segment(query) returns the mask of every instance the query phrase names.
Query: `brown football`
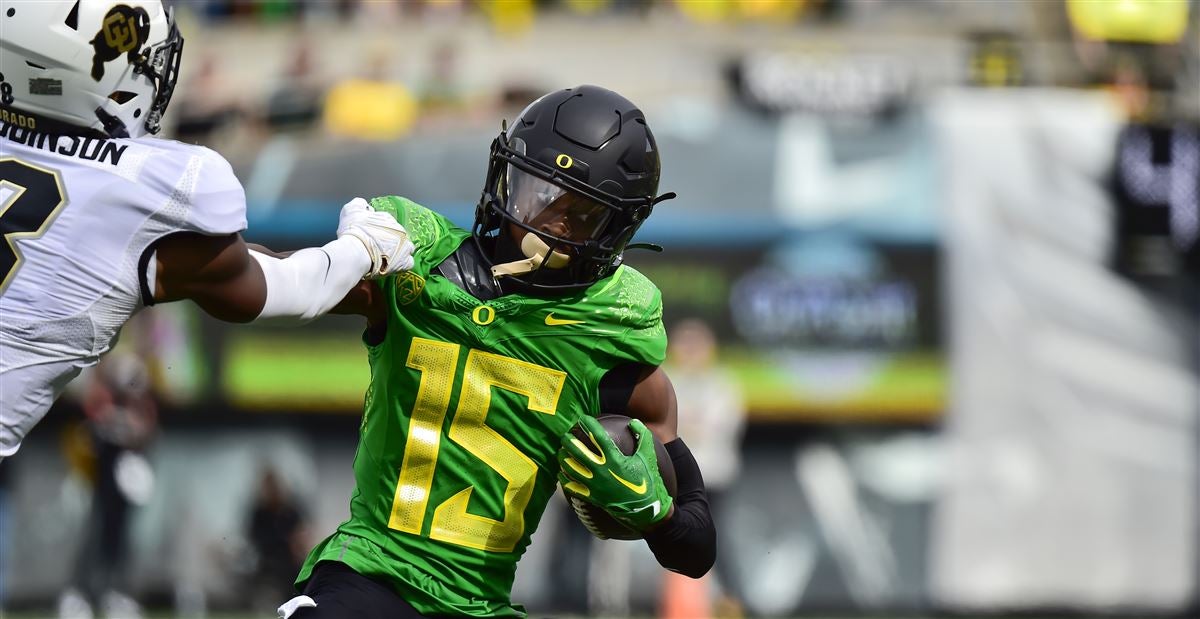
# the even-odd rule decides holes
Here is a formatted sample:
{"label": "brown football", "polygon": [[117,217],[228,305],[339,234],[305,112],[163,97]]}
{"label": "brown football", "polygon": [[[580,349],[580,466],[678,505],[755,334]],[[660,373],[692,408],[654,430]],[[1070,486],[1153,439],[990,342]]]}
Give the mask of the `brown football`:
{"label": "brown football", "polygon": [[[601,539],[637,540],[642,538],[641,533],[622,524],[601,508],[586,501],[569,496],[564,492],[567,501],[583,524],[592,534]],[[604,415],[597,418],[621,452],[629,456],[635,452],[637,442],[628,425],[632,418],[620,415]],[[673,464],[662,443],[653,436],[655,449],[660,474],[670,495],[674,497],[678,488]],[[577,425],[572,428],[572,433],[587,444],[586,437],[581,426]]]}

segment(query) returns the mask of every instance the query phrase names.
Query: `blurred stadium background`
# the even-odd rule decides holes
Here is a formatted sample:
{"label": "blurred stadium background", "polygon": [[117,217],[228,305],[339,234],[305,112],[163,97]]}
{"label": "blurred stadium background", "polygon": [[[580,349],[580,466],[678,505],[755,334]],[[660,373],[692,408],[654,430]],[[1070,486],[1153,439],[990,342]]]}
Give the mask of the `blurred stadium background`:
{"label": "blurred stadium background", "polygon": [[[642,105],[660,141],[664,188],[681,197],[660,207],[639,236],[667,250],[628,254],[663,290],[685,437],[696,451],[715,491],[722,546],[716,574],[697,585],[672,579],[638,543],[597,542],[555,501],[520,568],[514,597],[532,614],[672,617],[1057,613],[1089,615],[1200,617],[1200,5],[1193,1],[1077,0],[438,0],[395,2],[336,0],[181,0],[174,2],[187,43],[180,84],[168,116],[170,137],[211,146],[232,161],[248,192],[251,241],[288,250],[332,238],[339,206],[353,196],[404,194],[468,226],[482,185],[488,144],[505,119],[541,92],[584,83],[607,85]],[[367,371],[357,321],[328,317],[301,331],[218,324],[183,304],[152,309],[126,328],[117,359],[82,378],[0,472],[0,607],[17,616],[53,616],[67,591],[114,588],[157,616],[272,616],[293,548],[306,549],[344,519],[352,486],[351,464]],[[100,467],[116,467],[115,490],[97,482]],[[109,616],[134,616],[115,601]]]}

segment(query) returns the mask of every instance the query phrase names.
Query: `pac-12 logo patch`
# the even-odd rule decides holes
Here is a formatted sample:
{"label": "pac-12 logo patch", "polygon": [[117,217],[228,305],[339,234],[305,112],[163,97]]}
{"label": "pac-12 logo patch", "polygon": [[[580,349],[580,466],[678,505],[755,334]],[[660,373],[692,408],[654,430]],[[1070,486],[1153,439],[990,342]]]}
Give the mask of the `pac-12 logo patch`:
{"label": "pac-12 logo patch", "polygon": [[395,281],[397,302],[402,305],[406,305],[419,298],[424,289],[425,283],[424,278],[417,274],[410,271],[404,271],[397,275]]}
{"label": "pac-12 logo patch", "polygon": [[123,53],[129,53],[129,61],[133,62],[149,35],[150,21],[148,13],[142,8],[133,8],[126,5],[117,5],[108,11],[97,34],[90,42],[94,49],[94,53],[91,74],[94,80],[99,81],[104,77],[106,63],[116,59]]}

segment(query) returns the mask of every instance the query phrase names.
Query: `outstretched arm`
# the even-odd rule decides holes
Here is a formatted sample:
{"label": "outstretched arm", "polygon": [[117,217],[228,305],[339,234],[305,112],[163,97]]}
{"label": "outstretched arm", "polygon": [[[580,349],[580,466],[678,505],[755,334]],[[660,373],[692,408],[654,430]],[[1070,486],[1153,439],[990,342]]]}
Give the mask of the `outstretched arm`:
{"label": "outstretched arm", "polygon": [[369,280],[363,280],[351,289],[345,296],[329,313],[336,314],[345,314],[365,316],[367,320],[368,328],[375,328],[380,327],[386,323],[386,301],[377,282]]}
{"label": "outstretched arm", "polygon": [[346,297],[364,276],[378,276],[411,267],[412,246],[404,229],[388,214],[375,212],[361,200],[354,200],[343,208],[338,239],[318,248],[305,248],[284,257],[250,248],[239,235],[214,237],[191,233],[182,233],[165,238],[157,244],[153,258],[153,298],[157,303],[190,298],[216,318],[233,322],[246,322],[260,318],[285,318],[305,322],[329,311]]}
{"label": "outstretched arm", "polygon": [[154,251],[155,270],[152,281],[147,276],[147,283],[153,286],[153,301],[159,303],[191,298],[207,313],[219,319],[231,322],[249,322],[260,315],[265,304],[267,292],[267,283],[263,272],[252,258],[242,237],[238,234],[217,237],[191,233],[180,233],[165,238],[157,244]]}

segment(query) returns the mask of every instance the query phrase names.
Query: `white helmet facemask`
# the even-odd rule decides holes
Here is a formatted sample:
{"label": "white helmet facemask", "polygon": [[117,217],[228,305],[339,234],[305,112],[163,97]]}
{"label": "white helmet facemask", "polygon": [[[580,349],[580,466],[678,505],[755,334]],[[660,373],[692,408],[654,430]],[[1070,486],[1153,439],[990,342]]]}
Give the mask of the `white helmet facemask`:
{"label": "white helmet facemask", "polygon": [[61,124],[97,131],[112,137],[137,137],[158,131],[177,78],[183,42],[170,12],[157,0],[41,0],[36,2],[0,0],[0,71],[4,87],[0,104],[4,112],[0,119],[33,130],[49,130],[39,124]]}

